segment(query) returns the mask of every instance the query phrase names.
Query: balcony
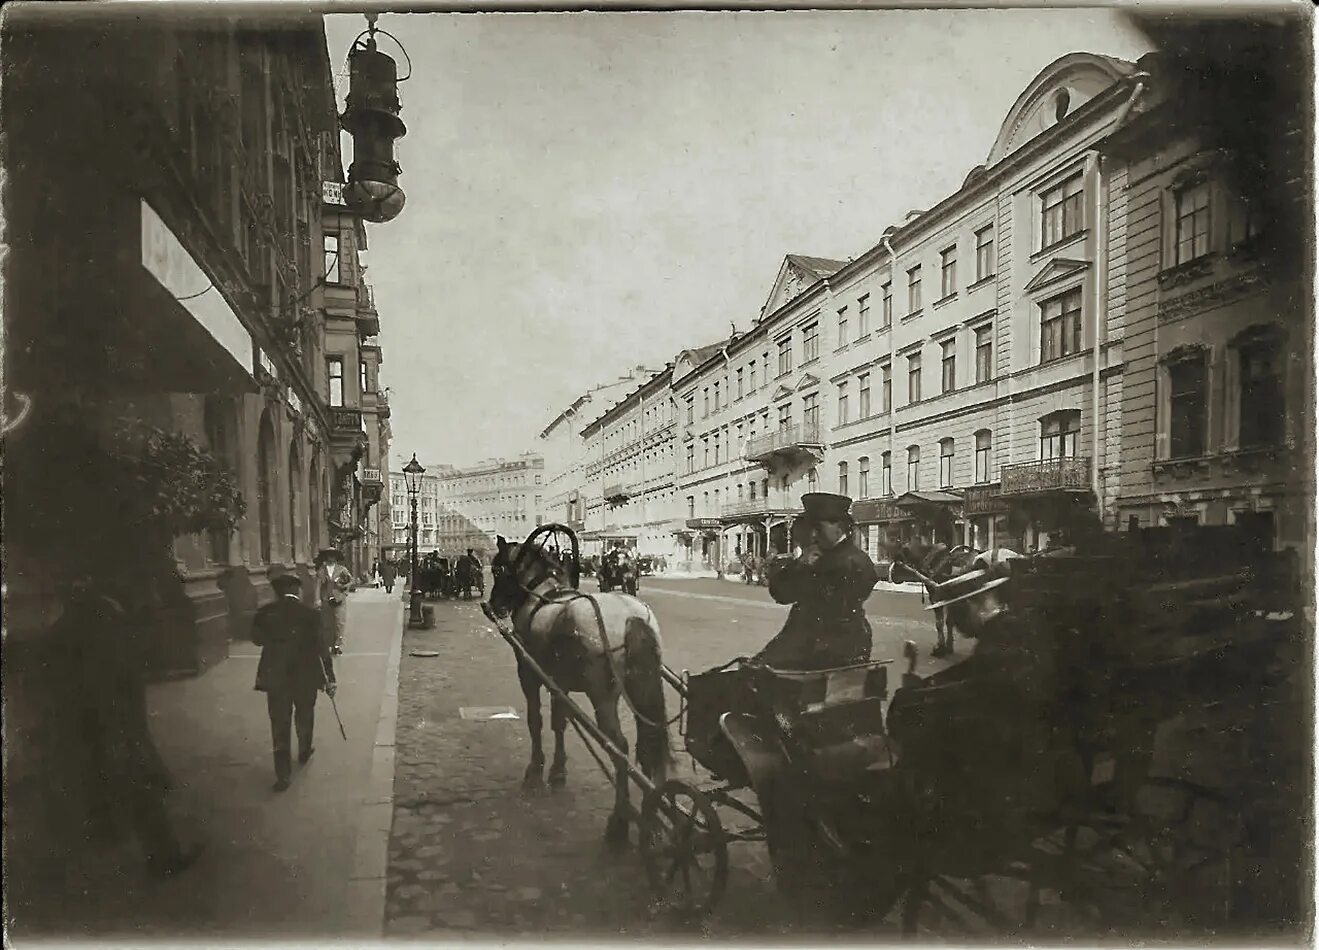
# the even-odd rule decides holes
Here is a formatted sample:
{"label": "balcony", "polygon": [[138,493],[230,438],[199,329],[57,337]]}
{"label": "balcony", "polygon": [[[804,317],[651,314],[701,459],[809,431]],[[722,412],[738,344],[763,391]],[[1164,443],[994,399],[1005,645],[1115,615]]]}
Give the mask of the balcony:
{"label": "balcony", "polygon": [[632,486],[621,483],[607,484],[603,490],[603,497],[605,501],[611,504],[624,504],[633,496],[633,490]]}
{"label": "balcony", "polygon": [[823,459],[823,445],[818,421],[810,421],[782,427],[770,433],[757,437],[749,442],[744,456],[746,460],[768,466],[777,459],[790,464],[808,457],[819,461]]}
{"label": "balcony", "polygon": [[1063,492],[1088,492],[1091,488],[1090,457],[1071,457],[1008,465],[1002,467],[1000,496],[1023,496]]}
{"label": "balcony", "polygon": [[800,513],[801,509],[774,503],[772,499],[759,498],[725,504],[721,510],[722,521],[729,523],[756,521],[774,517],[788,518]]}
{"label": "balcony", "polygon": [[369,285],[363,281],[358,283],[356,290],[356,318],[358,331],[361,336],[374,336],[380,334],[380,325],[379,316],[374,303],[373,292]]}
{"label": "balcony", "polygon": [[333,406],[329,411],[331,424],[330,439],[336,466],[342,466],[347,463],[355,463],[362,457],[368,442],[368,438],[360,410]]}

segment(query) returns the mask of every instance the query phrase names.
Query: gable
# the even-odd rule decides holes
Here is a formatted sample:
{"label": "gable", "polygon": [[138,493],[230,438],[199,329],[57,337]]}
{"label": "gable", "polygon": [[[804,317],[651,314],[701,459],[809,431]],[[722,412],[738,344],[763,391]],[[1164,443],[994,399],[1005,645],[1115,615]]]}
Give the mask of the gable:
{"label": "gable", "polygon": [[1042,70],[1021,94],[1008,112],[987,160],[987,165],[992,166],[1047,130],[1074,113],[1087,102],[1132,72],[1135,65],[1119,59],[1088,53],[1071,53],[1060,58]]}
{"label": "gable", "polygon": [[809,373],[805,373],[795,386],[795,390],[799,392],[810,387],[819,385],[819,378]]}
{"label": "gable", "polygon": [[1024,292],[1033,293],[1077,275],[1085,272],[1090,266],[1089,262],[1079,260],[1063,258],[1053,258],[1025,285]]}
{"label": "gable", "polygon": [[785,384],[780,384],[775,390],[770,401],[776,401],[791,396],[795,392],[793,388]]}

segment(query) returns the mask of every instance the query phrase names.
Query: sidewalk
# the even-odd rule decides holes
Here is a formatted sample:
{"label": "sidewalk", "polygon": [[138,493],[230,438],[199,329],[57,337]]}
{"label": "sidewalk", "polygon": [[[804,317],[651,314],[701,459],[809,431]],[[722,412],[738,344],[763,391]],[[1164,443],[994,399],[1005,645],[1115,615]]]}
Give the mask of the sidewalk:
{"label": "sidewalk", "polygon": [[134,841],[71,857],[55,855],[50,867],[9,868],[9,936],[18,946],[41,938],[106,937],[165,939],[308,938],[319,934],[379,939],[383,915],[385,855],[392,809],[393,740],[403,608],[400,596],[367,589],[351,596],[345,654],[337,659],[338,702],[348,739],[341,739],[329,701],[322,693],[318,702],[314,758],[295,772],[291,789],[281,795],[272,791],[271,744],[264,695],[252,689],[259,647],[234,641],[229,659],[197,678],[154,685],[148,694],[153,732],[175,782],[169,805],[181,840],[206,844],[198,863],[175,879],[160,882],[148,877]]}

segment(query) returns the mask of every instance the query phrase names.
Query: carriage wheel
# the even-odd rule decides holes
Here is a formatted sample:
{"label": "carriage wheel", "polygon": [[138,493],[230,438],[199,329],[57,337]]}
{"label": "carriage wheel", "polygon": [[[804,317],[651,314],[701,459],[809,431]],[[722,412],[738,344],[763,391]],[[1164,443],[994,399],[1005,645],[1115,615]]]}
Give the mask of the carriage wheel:
{"label": "carriage wheel", "polygon": [[716,810],[708,797],[697,788],[681,780],[674,779],[647,793],[642,806],[640,832],[642,858],[655,898],[683,914],[694,916],[709,913],[722,897],[727,884],[728,866],[727,840]]}

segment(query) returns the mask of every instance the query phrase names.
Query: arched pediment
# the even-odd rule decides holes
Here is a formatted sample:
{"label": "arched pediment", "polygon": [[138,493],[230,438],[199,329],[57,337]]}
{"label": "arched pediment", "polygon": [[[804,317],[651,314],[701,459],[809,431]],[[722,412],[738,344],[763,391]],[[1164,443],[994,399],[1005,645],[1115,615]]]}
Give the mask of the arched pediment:
{"label": "arched pediment", "polygon": [[1113,84],[1128,76],[1135,68],[1131,62],[1096,54],[1080,52],[1065,55],[1044,68],[1025,89],[1008,112],[986,162],[991,167],[1072,113]]}

